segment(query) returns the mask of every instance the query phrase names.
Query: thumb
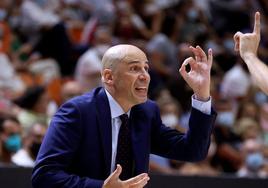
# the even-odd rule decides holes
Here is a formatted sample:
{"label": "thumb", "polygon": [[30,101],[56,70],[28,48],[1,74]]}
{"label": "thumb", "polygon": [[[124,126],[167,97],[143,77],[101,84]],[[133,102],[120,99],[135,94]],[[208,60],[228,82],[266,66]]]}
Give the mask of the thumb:
{"label": "thumb", "polygon": [[122,171],[122,169],[121,165],[117,164],[117,166],[113,173],[110,175],[111,179],[119,179],[119,177]]}
{"label": "thumb", "polygon": [[235,43],[235,47],[234,48],[235,51],[239,51],[240,41],[240,37],[244,34],[240,32],[237,32],[234,36],[233,38]]}

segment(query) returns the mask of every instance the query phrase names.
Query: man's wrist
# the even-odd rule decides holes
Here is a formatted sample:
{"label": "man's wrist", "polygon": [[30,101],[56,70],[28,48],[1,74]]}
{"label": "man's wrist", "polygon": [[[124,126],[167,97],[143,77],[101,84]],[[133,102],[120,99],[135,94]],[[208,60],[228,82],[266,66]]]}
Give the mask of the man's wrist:
{"label": "man's wrist", "polygon": [[192,98],[192,107],[206,114],[210,115],[211,113],[211,95],[207,101],[201,101],[195,98],[195,95],[193,95]]}
{"label": "man's wrist", "polygon": [[257,58],[256,54],[252,52],[247,52],[245,53],[241,56],[243,60],[247,63],[247,62],[251,62],[253,58],[254,59]]}
{"label": "man's wrist", "polygon": [[195,99],[202,102],[206,102],[210,100],[210,95],[204,96],[200,96],[196,94],[194,94],[193,97]]}

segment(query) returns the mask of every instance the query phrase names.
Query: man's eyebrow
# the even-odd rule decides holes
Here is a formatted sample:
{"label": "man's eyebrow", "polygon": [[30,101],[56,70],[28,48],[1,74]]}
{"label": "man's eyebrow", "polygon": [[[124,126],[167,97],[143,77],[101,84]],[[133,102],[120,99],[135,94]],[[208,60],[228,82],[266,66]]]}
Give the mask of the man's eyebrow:
{"label": "man's eyebrow", "polygon": [[[139,61],[131,61],[127,63],[128,65],[141,63],[140,61]],[[148,61],[144,62],[149,65],[149,62]]]}

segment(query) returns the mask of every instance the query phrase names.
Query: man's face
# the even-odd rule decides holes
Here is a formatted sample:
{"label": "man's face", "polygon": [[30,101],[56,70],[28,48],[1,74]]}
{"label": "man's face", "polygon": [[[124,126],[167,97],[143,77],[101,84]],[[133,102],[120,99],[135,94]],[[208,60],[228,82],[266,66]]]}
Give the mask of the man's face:
{"label": "man's face", "polygon": [[129,51],[128,55],[118,64],[113,72],[113,82],[115,90],[115,97],[117,101],[125,106],[131,107],[137,104],[143,103],[147,100],[147,96],[150,79],[148,72],[149,67],[147,58],[145,54],[140,50],[134,49]]}

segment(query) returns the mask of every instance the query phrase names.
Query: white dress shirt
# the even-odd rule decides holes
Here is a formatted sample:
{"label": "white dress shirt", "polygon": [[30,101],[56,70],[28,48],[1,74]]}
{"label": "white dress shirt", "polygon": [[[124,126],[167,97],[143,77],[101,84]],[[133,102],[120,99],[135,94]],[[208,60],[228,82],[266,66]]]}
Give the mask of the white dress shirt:
{"label": "white dress shirt", "polygon": [[[121,120],[120,120],[119,116],[125,113],[122,108],[110,94],[106,89],[105,91],[106,92],[108,99],[111,113],[112,137],[112,148],[111,169],[111,173],[115,170],[115,166],[117,150],[118,136],[121,124]],[[211,114],[211,98],[206,102],[199,101],[193,98],[192,96],[192,107],[193,107],[202,112],[207,114]],[[128,117],[130,114],[130,109],[127,113]]]}

